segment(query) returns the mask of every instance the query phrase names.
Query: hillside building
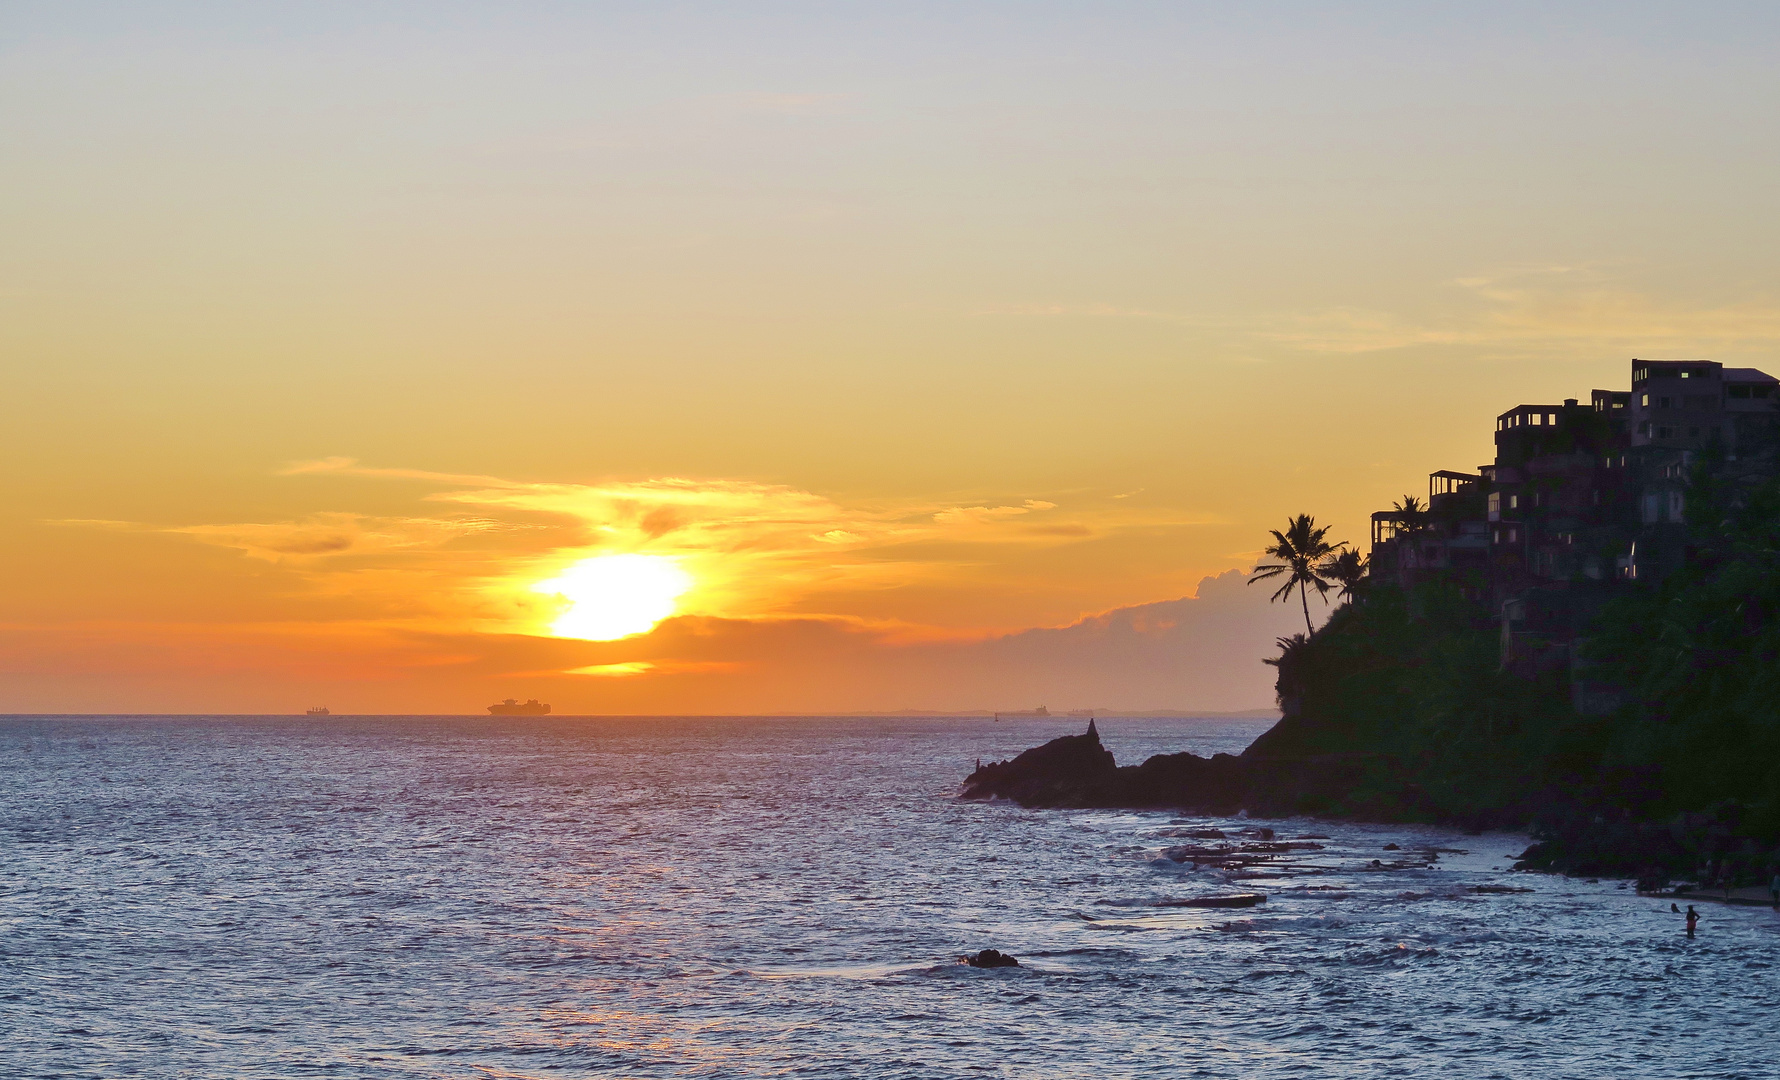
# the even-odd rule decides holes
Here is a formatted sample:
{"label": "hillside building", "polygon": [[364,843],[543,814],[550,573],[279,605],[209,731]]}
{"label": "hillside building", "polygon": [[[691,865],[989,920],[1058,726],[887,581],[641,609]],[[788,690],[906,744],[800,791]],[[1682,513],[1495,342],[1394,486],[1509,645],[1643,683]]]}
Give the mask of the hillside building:
{"label": "hillside building", "polygon": [[1501,625],[1503,666],[1531,673],[1569,665],[1578,707],[1591,711],[1611,704],[1586,679],[1574,645],[1595,611],[1623,583],[1659,579],[1685,559],[1687,485],[1693,464],[1709,454],[1732,476],[1771,477],[1780,436],[1780,380],[1761,371],[1705,361],[1632,361],[1630,391],[1593,390],[1588,403],[1520,404],[1497,417],[1494,461],[1469,472],[1443,470],[1431,473],[1425,509],[1372,514],[1371,575],[1406,588],[1434,580],[1452,585],[1477,605],[1479,617]]}

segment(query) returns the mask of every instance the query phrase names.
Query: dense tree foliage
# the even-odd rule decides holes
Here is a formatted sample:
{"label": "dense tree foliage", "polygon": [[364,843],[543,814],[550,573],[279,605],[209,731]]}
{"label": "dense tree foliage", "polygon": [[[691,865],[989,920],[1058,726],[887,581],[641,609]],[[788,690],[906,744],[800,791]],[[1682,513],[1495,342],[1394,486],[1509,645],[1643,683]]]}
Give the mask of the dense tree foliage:
{"label": "dense tree foliage", "polygon": [[1690,494],[1691,546],[1686,564],[1654,588],[1637,591],[1609,607],[1599,621],[1590,651],[1628,691],[1628,703],[1601,734],[1603,768],[1646,772],[1653,782],[1653,813],[1694,810],[1728,799],[1748,806],[1751,827],[1770,833],[1780,831],[1780,481],[1740,486],[1709,463],[1697,472]]}
{"label": "dense tree foliage", "polygon": [[1376,585],[1359,602],[1339,608],[1316,635],[1282,640],[1282,655],[1268,662],[1280,667],[1279,692],[1286,719],[1257,745],[1259,752],[1275,756],[1359,755],[1369,759],[1368,782],[1341,805],[1320,808],[1330,812],[1502,824],[1526,820],[1544,789],[1565,779],[1576,755],[1556,752],[1573,720],[1560,675],[1525,679],[1499,671],[1499,638],[1455,592],[1431,588],[1412,593]]}

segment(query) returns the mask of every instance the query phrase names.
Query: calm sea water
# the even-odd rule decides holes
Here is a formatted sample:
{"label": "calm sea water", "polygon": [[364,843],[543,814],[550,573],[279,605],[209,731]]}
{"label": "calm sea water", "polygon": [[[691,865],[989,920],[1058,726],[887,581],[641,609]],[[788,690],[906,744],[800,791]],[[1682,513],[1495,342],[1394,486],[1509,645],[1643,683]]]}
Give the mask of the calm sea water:
{"label": "calm sea water", "polygon": [[[1064,721],[885,719],[13,718],[0,721],[0,1074],[9,1077],[1608,1077],[1780,1077],[1780,914],[1708,905],[1699,938],[1689,941],[1666,904],[1602,883],[1504,872],[1524,837],[1291,821],[1267,822],[1284,837],[1327,834],[1284,878],[1243,881],[1156,861],[1171,829],[1255,827],[1256,822],[958,803],[952,797],[976,758],[1001,758],[1078,726]],[[1108,720],[1102,734],[1123,763],[1166,750],[1237,751],[1266,725],[1253,722]],[[1158,901],[1253,887],[1271,894],[1263,906],[1240,911],[1155,907]],[[1022,968],[981,972],[955,963],[960,952],[993,946],[1019,956]],[[1433,869],[1375,868],[1438,847]]]}

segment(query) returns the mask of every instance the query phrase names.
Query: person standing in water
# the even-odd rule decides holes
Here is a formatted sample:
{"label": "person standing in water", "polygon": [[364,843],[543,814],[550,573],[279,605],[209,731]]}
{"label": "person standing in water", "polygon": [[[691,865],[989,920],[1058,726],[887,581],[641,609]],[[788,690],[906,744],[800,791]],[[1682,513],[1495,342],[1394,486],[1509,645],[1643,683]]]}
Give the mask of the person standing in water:
{"label": "person standing in water", "polygon": [[1687,908],[1686,915],[1686,936],[1691,939],[1695,937],[1696,929],[1699,919],[1699,915],[1694,906],[1690,904]]}

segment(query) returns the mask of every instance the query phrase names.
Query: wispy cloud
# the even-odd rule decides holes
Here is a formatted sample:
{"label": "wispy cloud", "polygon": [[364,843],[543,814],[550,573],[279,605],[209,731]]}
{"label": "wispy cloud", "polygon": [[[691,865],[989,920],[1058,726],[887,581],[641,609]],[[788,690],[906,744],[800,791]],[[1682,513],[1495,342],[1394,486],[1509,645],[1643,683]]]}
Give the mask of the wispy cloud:
{"label": "wispy cloud", "polygon": [[1446,300],[1408,312],[1339,304],[1313,309],[1213,315],[1188,311],[1165,311],[1101,303],[1014,304],[980,308],[970,314],[1020,317],[1141,319],[1193,327],[1231,343],[1316,353],[1359,354],[1422,346],[1448,346],[1547,351],[1632,346],[1642,351],[1747,344],[1780,344],[1780,299],[1761,298],[1726,304],[1696,305],[1652,294],[1629,283],[1630,268],[1597,263],[1510,266],[1481,271],[1446,282]]}
{"label": "wispy cloud", "polygon": [[332,556],[375,554],[419,548],[436,547],[466,535],[508,529],[514,526],[487,518],[434,519],[374,517],[350,513],[322,512],[301,519],[261,523],[208,524],[171,527],[156,531],[189,536],[208,544],[240,550],[248,556],[273,562],[314,559]]}
{"label": "wispy cloud", "polygon": [[301,518],[277,521],[164,526],[124,520],[98,519],[52,519],[48,524],[122,531],[186,536],[209,545],[239,550],[250,557],[273,562],[317,560],[333,556],[374,554],[440,546],[460,537],[480,533],[525,529],[531,526],[481,518],[382,517],[344,512],[318,512]]}
{"label": "wispy cloud", "polygon": [[410,480],[457,485],[493,486],[525,486],[496,477],[472,474],[457,474],[406,468],[384,468],[365,466],[353,457],[334,456],[322,459],[294,462],[277,471],[276,475],[285,476],[328,474],[386,479]]}
{"label": "wispy cloud", "polygon": [[567,669],[563,674],[611,678],[633,678],[646,676],[727,674],[742,670],[747,665],[732,661],[695,661],[651,660],[599,664]]}

